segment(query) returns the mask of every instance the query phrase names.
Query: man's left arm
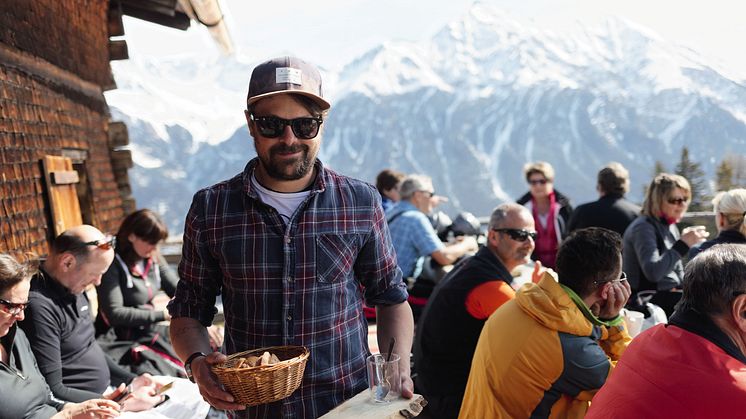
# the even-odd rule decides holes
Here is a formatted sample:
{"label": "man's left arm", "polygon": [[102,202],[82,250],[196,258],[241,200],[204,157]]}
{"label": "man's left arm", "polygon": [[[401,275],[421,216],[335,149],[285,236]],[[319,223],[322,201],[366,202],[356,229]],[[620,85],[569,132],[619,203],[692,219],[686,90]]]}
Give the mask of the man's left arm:
{"label": "man's left arm", "polygon": [[402,386],[402,397],[411,398],[413,394],[413,384],[410,374],[410,356],[413,338],[414,323],[412,313],[407,301],[408,296],[396,258],[383,211],[380,205],[380,196],[372,189],[371,194],[374,200],[371,229],[366,237],[356,260],[354,270],[355,276],[365,288],[365,297],[367,305],[376,307],[378,340],[380,349],[386,351],[393,336],[396,340],[393,352],[400,355],[400,371]]}
{"label": "man's left arm", "polygon": [[376,308],[376,317],[378,345],[381,350],[387,350],[392,338],[396,339],[393,353],[400,355],[399,369],[401,378],[401,395],[406,398],[413,398],[413,382],[411,378],[410,363],[410,355],[412,346],[414,325],[412,311],[407,301],[401,303],[387,306],[381,305]]}

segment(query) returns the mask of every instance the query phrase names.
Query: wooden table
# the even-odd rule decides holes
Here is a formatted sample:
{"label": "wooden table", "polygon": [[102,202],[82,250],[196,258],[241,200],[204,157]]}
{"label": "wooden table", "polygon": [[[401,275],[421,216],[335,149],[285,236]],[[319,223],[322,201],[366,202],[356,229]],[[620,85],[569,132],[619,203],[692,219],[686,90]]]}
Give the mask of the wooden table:
{"label": "wooden table", "polygon": [[358,418],[363,419],[367,418],[386,419],[407,419],[415,417],[419,415],[426,402],[422,396],[415,394],[412,399],[407,399],[401,398],[388,403],[376,403],[371,400],[369,390],[367,389],[350,399],[346,401],[319,419],[343,419]]}

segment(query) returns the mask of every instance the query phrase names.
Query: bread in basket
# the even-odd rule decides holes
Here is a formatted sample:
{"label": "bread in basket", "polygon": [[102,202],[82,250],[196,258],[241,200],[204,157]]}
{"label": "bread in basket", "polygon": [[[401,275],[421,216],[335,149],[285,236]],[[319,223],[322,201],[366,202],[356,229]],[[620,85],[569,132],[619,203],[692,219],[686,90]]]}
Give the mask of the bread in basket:
{"label": "bread in basket", "polygon": [[[272,346],[236,353],[229,356],[226,362],[213,366],[212,370],[229,393],[235,397],[236,401],[249,407],[272,402],[286,398],[296,390],[301,384],[309,352],[307,348],[302,346]],[[250,356],[261,356],[265,351],[276,355],[280,361],[270,365],[263,365],[237,368],[241,359]]]}

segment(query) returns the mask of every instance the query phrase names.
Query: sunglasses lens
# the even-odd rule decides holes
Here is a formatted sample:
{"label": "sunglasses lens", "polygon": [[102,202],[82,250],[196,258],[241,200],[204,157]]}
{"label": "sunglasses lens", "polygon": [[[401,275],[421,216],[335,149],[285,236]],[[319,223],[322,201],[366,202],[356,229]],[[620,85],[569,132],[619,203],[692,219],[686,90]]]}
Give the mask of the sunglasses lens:
{"label": "sunglasses lens", "polygon": [[312,118],[298,118],[291,121],[292,125],[292,129],[297,138],[304,139],[310,139],[314,138],[318,134],[319,126],[319,120]]}
{"label": "sunglasses lens", "polygon": [[282,134],[285,125],[280,119],[272,117],[267,117],[263,118],[256,118],[256,124],[262,136],[269,138],[274,138],[278,137]]}

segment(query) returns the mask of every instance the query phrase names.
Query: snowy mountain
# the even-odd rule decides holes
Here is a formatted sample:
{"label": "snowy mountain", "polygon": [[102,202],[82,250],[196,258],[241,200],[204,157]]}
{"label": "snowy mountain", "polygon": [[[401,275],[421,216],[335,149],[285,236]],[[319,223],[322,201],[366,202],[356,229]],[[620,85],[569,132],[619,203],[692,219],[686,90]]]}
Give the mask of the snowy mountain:
{"label": "snowy mountain", "polygon": [[[746,152],[746,87],[739,76],[730,75],[690,50],[667,42],[644,28],[620,19],[611,19],[599,28],[578,27],[573,33],[552,33],[514,19],[491,6],[477,3],[472,9],[423,43],[390,42],[371,50],[337,72],[324,71],[325,87],[334,104],[325,129],[320,159],[337,171],[372,182],[377,172],[386,167],[432,175],[437,193],[451,198],[444,210],[453,215],[459,209],[486,216],[497,203],[516,198],[528,190],[520,170],[526,161],[548,160],[557,172],[556,187],[578,204],[595,198],[595,175],[599,168],[612,159],[622,163],[632,172],[632,199],[640,201],[657,159],[672,170],[684,145],[710,176],[725,154]],[[114,70],[119,89],[106,94],[116,118],[128,123],[136,167],[130,170],[138,206],[154,207],[164,214],[174,232],[179,232],[194,190],[235,174],[255,155],[242,112],[250,70],[261,58],[235,57],[229,60],[212,57],[181,56],[149,61],[132,60],[116,64]]]}

